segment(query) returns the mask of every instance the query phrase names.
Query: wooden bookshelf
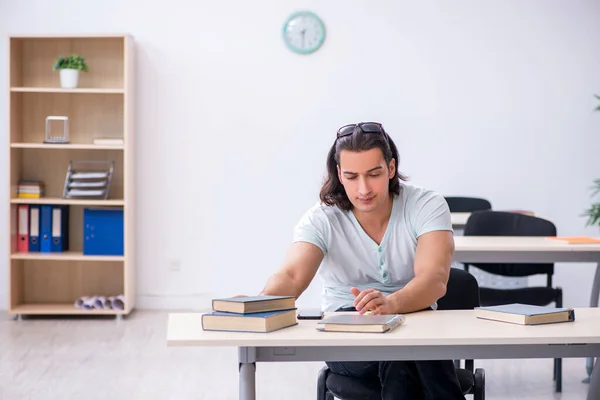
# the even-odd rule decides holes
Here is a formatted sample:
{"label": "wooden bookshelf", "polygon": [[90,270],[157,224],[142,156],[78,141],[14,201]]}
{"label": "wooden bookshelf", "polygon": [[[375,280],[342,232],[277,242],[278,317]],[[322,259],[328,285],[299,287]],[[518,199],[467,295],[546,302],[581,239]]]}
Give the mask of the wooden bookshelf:
{"label": "wooden bookshelf", "polygon": [[[127,315],[135,308],[135,199],[134,178],[135,174],[134,137],[134,44],[132,36],[122,35],[18,35],[9,37],[8,143],[7,148],[10,215],[8,219],[10,243],[8,258],[9,268],[9,299],[8,312],[13,315],[38,314],[75,315]],[[17,252],[18,208],[23,205],[69,205],[68,250],[60,252]],[[114,208],[123,209],[124,238],[123,255],[84,255],[84,208]],[[114,162],[114,170],[108,199],[62,198],[68,166],[71,160],[110,160]],[[80,72],[78,88],[61,88],[59,72],[52,69],[56,58],[61,55],[66,56],[74,53],[84,56],[89,68],[89,72]],[[69,144],[45,144],[46,116],[69,116]],[[75,302],[80,296],[124,296],[125,309],[83,309],[75,307]],[[19,180],[36,180],[44,183],[44,196],[40,198],[19,198],[17,190]],[[123,144],[95,144],[95,138],[123,139]]]}

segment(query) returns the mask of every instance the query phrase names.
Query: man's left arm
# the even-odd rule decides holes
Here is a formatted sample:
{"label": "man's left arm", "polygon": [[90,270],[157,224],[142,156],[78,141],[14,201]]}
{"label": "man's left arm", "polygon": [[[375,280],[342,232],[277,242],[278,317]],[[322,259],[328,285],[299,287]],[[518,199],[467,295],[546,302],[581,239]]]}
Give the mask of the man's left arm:
{"label": "man's left arm", "polygon": [[414,268],[415,276],[404,288],[388,296],[392,304],[392,309],[397,313],[405,313],[423,310],[445,295],[452,260],[454,253],[454,241],[452,231],[431,231],[420,236],[416,247]]}
{"label": "man's left arm", "polygon": [[415,277],[401,289],[387,296],[383,296],[380,292],[370,289],[360,292],[352,293],[357,297],[355,301],[355,308],[362,313],[370,310],[375,314],[409,313],[425,309],[445,295],[452,260],[454,253],[454,241],[452,232],[445,230],[436,230],[424,234],[418,237],[417,242],[414,267]]}

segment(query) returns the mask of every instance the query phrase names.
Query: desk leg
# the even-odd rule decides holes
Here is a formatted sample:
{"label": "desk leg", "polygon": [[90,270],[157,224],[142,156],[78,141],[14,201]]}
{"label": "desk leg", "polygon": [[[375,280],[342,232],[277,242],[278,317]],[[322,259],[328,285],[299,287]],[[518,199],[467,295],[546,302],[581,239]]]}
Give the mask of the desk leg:
{"label": "desk leg", "polygon": [[596,361],[595,366],[591,375],[590,384],[588,390],[587,400],[595,400],[600,398],[600,358],[597,358]]}
{"label": "desk leg", "polygon": [[256,368],[256,348],[241,347],[238,349],[239,369],[239,400],[255,400],[256,398],[255,376]]}
{"label": "desk leg", "polygon": [[[590,307],[598,307],[599,300],[600,294],[600,262],[598,262],[592,286],[590,302]],[[583,382],[589,382],[593,367],[594,359],[589,356],[586,360],[586,367],[587,377]]]}
{"label": "desk leg", "polygon": [[241,363],[239,371],[239,400],[256,400],[255,377],[255,363]]}

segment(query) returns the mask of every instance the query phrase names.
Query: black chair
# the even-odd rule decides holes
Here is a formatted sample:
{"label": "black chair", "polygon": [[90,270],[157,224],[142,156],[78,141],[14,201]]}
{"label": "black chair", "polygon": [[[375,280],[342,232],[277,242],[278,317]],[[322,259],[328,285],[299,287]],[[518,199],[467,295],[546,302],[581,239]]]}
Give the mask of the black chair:
{"label": "black chair", "polygon": [[[317,385],[317,400],[333,400],[334,396],[339,399],[346,400],[381,400],[381,385],[378,378],[370,381],[343,376],[331,372],[326,365],[320,370]],[[450,275],[445,296],[438,300],[438,309],[442,310],[457,309],[472,309],[479,306],[479,290],[477,281],[471,274],[461,269],[451,268]],[[479,367],[473,372],[473,360],[466,360],[466,369],[457,368],[457,375],[464,394],[474,394],[474,400],[485,400],[485,371]],[[406,318],[411,318],[409,313]],[[455,364],[459,363],[455,359]],[[468,362],[470,361],[470,370]]]}
{"label": "black chair", "polygon": [[462,212],[470,212],[488,210],[492,209],[491,203],[487,200],[482,198],[470,197],[460,197],[446,196],[445,199],[448,205],[451,212],[455,213]]}
{"label": "black chair", "polygon": [[[464,263],[466,271],[472,266],[492,274],[510,277],[525,277],[541,274],[546,275],[546,285],[512,289],[480,287],[480,300],[482,306],[488,306],[512,303],[519,303],[546,306],[552,303],[557,307],[563,307],[561,287],[553,287],[552,279],[554,272],[554,263],[537,264],[525,263]],[[464,229],[464,236],[554,236],[558,233],[555,225],[551,222],[541,218],[520,213],[496,211],[479,211],[471,214]],[[556,392],[562,392],[562,359],[554,359],[554,379],[556,383]]]}

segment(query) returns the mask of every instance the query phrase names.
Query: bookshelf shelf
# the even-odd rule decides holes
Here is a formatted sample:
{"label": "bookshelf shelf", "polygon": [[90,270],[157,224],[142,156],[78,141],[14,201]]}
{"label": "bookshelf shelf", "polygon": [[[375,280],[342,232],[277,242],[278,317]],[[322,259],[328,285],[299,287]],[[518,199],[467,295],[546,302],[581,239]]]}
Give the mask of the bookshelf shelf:
{"label": "bookshelf shelf", "polygon": [[[135,174],[134,65],[134,39],[127,34],[73,35],[52,35],[17,35],[9,37],[9,76],[7,126],[9,135],[4,159],[8,159],[9,217],[8,236],[10,240],[8,255],[9,269],[9,313],[15,315],[27,314],[84,315],[128,315],[135,307],[135,207],[134,178]],[[82,161],[111,161],[114,166],[108,199],[63,198],[67,170],[71,162]],[[84,218],[88,209],[122,210],[123,252],[112,252],[108,255],[83,255],[91,234],[85,233]],[[59,206],[69,217],[68,224],[61,228],[68,232],[67,249],[49,252],[32,248],[22,249],[32,231],[31,210],[42,210],[45,206],[51,206],[52,216]],[[83,56],[90,70],[80,73],[77,88],[61,88],[60,73],[52,68],[57,57],[74,53]],[[67,116],[69,121],[69,143],[45,144],[47,116]],[[125,306],[124,310],[107,308],[85,310],[75,307],[76,300],[84,296],[116,296],[123,295]],[[17,192],[21,181],[37,181],[43,184],[44,191],[40,198],[19,198]],[[41,215],[37,235],[42,243]],[[63,123],[51,128],[53,133],[60,132]],[[22,238],[24,226],[27,239]],[[30,217],[22,224],[24,215]]]}
{"label": "bookshelf shelf", "polygon": [[54,315],[58,314],[67,315],[120,315],[127,313],[123,310],[115,310],[111,309],[107,310],[101,309],[96,309],[84,310],[76,308],[71,303],[34,303],[32,304],[21,304],[14,307],[14,313],[21,315]]}
{"label": "bookshelf shelf", "polygon": [[123,94],[125,89],[117,88],[77,88],[69,89],[65,88],[45,87],[11,87],[11,92],[15,92],[40,93],[64,93],[97,94]]}
{"label": "bookshelf shelf", "polygon": [[85,255],[81,252],[73,251],[67,251],[60,253],[14,253],[11,255],[11,259],[16,260],[30,260],[75,261],[103,261],[107,262],[112,261],[124,261],[124,256],[105,256]]}
{"label": "bookshelf shelf", "polygon": [[13,204],[40,204],[63,205],[73,205],[96,206],[107,206],[124,206],[126,201],[119,199],[100,200],[82,199],[75,199],[53,198],[48,198],[44,197],[42,198],[31,199],[27,198],[12,198],[10,202]]}
{"label": "bookshelf shelf", "polygon": [[20,143],[11,143],[11,148],[32,149],[36,149],[55,150],[59,149],[74,150],[123,150],[125,145],[107,145],[85,144],[56,144],[34,143],[30,143],[22,142]]}

